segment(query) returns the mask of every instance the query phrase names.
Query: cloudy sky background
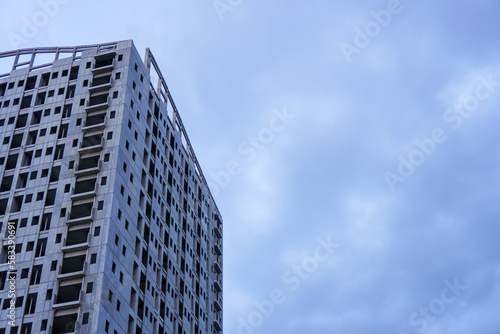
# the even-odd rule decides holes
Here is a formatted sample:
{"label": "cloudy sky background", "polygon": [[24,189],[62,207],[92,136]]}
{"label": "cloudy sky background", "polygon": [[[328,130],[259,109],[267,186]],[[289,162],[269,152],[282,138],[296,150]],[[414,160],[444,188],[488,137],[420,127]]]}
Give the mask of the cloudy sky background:
{"label": "cloudy sky background", "polygon": [[[499,244],[500,142],[500,4],[496,1],[402,1],[398,5],[391,1],[261,1],[219,0],[219,13],[211,1],[59,1],[45,22],[42,5],[50,0],[2,1],[0,8],[0,51],[37,46],[85,45],[132,38],[141,54],[149,46],[161,66],[224,219],[224,334],[279,333],[405,334],[412,333],[498,334],[500,330],[500,248]],[[375,23],[373,12],[389,9],[393,12],[383,25]],[[37,31],[23,31],[23,26],[39,18]],[[286,121],[276,120],[276,114],[288,115]],[[372,37],[356,37],[366,29]],[[320,248],[332,241],[336,249]],[[411,159],[417,166],[408,168]]]}

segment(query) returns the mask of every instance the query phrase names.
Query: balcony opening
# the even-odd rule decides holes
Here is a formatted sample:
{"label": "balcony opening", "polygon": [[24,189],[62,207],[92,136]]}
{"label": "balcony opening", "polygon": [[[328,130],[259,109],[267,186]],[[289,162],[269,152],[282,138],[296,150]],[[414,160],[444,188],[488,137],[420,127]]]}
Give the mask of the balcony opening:
{"label": "balcony opening", "polygon": [[52,334],[74,333],[73,332],[75,331],[75,327],[77,319],[77,313],[73,314],[71,314],[59,316],[55,316],[54,318],[52,330]]}
{"label": "balcony opening", "polygon": [[109,66],[113,64],[114,54],[113,52],[113,54],[105,55],[100,57],[96,57],[95,65],[94,68],[99,68]]}
{"label": "balcony opening", "polygon": [[89,228],[84,228],[86,229],[80,229],[76,230],[68,231],[66,238],[66,242],[65,246],[71,246],[87,242],[88,235],[90,230]]}
{"label": "balcony opening", "polygon": [[106,84],[109,84],[111,81],[111,74],[107,75],[101,76],[100,77],[96,77],[93,79],[91,87],[94,87]]}
{"label": "balcony opening", "polygon": [[79,204],[75,205],[75,204],[72,206],[71,211],[70,219],[77,219],[91,216],[93,206],[93,202],[89,202],[87,203]]}
{"label": "balcony opening", "polygon": [[108,93],[104,93],[106,94],[102,94],[89,97],[89,101],[88,106],[93,106],[107,103],[108,99]]}
{"label": "balcony opening", "polygon": [[102,141],[102,133],[94,135],[83,137],[81,148],[83,148],[95,146],[100,145]]}
{"label": "balcony opening", "polygon": [[92,116],[87,116],[85,123],[85,125],[86,127],[104,123],[106,115],[106,113],[99,113],[101,114],[90,115]]}
{"label": "balcony opening", "polygon": [[65,303],[79,300],[80,293],[82,288],[82,283],[77,283],[79,284],[73,284],[59,287],[57,295],[56,304]]}
{"label": "balcony opening", "polygon": [[62,266],[60,274],[65,274],[75,272],[83,271],[86,256],[84,255],[80,255],[78,256],[68,257],[63,259]]}
{"label": "balcony opening", "polygon": [[83,158],[82,157],[79,161],[77,171],[78,169],[78,171],[87,169],[94,168],[98,167],[99,159],[99,155],[95,156],[94,156]]}
{"label": "balcony opening", "polygon": [[78,194],[83,193],[94,191],[95,189],[96,178],[92,178],[92,179],[77,181],[75,185],[75,189],[74,194]]}

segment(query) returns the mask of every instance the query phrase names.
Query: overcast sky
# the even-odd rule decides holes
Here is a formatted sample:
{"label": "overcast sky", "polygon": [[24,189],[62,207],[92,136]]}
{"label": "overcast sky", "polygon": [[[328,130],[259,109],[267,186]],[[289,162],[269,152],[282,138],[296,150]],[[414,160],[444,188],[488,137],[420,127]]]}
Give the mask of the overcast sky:
{"label": "overcast sky", "polygon": [[78,1],[74,0],[4,1],[0,5],[0,51],[37,46],[82,45],[132,39],[141,54],[150,47],[164,74],[224,219],[224,334],[280,333],[403,334],[415,333],[494,334],[500,333],[500,245],[500,145],[500,2],[491,0],[420,1],[343,1],[333,0],[301,1],[226,0],[176,1]]}

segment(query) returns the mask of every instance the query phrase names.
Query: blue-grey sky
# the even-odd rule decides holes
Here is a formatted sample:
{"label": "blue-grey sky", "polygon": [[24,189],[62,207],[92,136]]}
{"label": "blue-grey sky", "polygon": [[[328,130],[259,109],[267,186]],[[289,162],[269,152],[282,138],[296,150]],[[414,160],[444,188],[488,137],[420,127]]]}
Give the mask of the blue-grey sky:
{"label": "blue-grey sky", "polygon": [[500,297],[500,145],[500,54],[500,3],[494,0],[458,1],[401,0],[319,1],[206,0],[198,1],[128,1],[25,0],[0,3],[0,51],[37,46],[81,45],[132,39],[141,54],[149,46],[162,69],[224,219],[224,334],[280,333],[405,334],[413,333],[498,334]]}

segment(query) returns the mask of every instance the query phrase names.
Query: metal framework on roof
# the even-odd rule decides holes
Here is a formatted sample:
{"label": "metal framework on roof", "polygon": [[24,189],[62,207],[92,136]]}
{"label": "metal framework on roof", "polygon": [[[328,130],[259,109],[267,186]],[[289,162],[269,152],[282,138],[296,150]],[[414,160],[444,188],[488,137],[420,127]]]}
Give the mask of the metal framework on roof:
{"label": "metal framework on roof", "polygon": [[[0,78],[9,76],[11,71],[26,68],[30,71],[52,66],[53,62],[61,58],[60,55],[72,57],[73,61],[81,59],[82,52],[89,50],[96,50],[97,53],[103,53],[115,50],[118,46],[118,42],[113,42],[109,43],[77,46],[51,47],[41,47],[20,49],[0,53],[0,60],[11,57],[13,58],[11,70],[7,73],[0,73]],[[180,134],[187,154],[192,160],[196,168],[196,171],[202,181],[209,191],[211,197],[213,198],[206,179],[203,173],[193,149],[186,131],[179,113],[168,88],[167,84],[153,55],[149,48],[146,48],[144,63],[149,74],[150,74],[151,64],[158,77],[157,89],[151,84],[152,87],[161,101],[167,105],[172,105],[172,119],[170,120],[173,126]],[[37,55],[52,55],[50,62],[45,60],[41,63],[36,62]]]}
{"label": "metal framework on roof", "polygon": [[[73,60],[77,60],[81,58],[81,52],[94,49],[99,53],[116,49],[118,43],[116,42],[110,43],[89,45],[68,47],[48,47],[28,48],[4,52],[0,53],[0,59],[4,58],[13,57],[13,64],[11,70],[12,71],[22,68],[28,68],[30,71],[46,67],[51,66],[54,61],[60,59],[60,55],[72,56]],[[54,57],[51,61],[39,64],[35,63],[37,55],[41,55],[43,54],[48,55],[53,54]],[[11,73],[0,74],[0,78],[7,76]]]}

